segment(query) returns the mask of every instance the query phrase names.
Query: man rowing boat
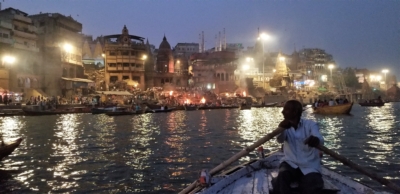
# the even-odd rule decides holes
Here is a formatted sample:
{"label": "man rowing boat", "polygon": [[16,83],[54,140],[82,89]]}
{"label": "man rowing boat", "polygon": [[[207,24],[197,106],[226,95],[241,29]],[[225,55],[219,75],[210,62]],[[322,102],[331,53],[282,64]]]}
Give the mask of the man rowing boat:
{"label": "man rowing boat", "polygon": [[290,186],[293,182],[298,182],[300,191],[303,194],[310,194],[319,193],[323,187],[323,180],[320,173],[321,169],[319,150],[314,148],[324,141],[322,136],[319,131],[317,123],[311,120],[303,119],[301,117],[303,109],[302,104],[296,100],[290,100],[285,103],[282,113],[285,119],[279,124],[279,127],[287,129],[277,136],[278,143],[283,143],[284,158],[283,156],[279,169],[278,177],[273,182],[274,194],[289,194],[293,192]]}

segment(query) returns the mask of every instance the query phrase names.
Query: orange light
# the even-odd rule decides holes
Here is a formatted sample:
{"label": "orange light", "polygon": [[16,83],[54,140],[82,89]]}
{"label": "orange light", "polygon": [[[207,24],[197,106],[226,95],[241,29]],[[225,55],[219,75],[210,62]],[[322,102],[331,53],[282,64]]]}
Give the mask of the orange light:
{"label": "orange light", "polygon": [[173,93],[173,91],[170,91],[169,94],[171,97]]}
{"label": "orange light", "polygon": [[205,101],[205,99],[204,96],[201,100],[201,104],[202,102],[204,105]]}
{"label": "orange light", "polygon": [[243,92],[243,96],[246,97],[246,92]]}

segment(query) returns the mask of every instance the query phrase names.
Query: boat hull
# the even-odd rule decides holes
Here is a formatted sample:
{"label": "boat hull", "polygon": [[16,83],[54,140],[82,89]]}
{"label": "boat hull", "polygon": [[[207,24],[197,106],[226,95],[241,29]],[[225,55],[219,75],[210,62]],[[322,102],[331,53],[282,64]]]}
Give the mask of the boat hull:
{"label": "boat hull", "polygon": [[154,113],[169,112],[170,112],[176,109],[172,108],[170,109],[153,109],[152,112]]}
{"label": "boat hull", "polygon": [[23,139],[24,138],[20,138],[15,141],[9,144],[6,144],[2,146],[0,146],[0,161],[4,158],[8,156],[19,146]]}
{"label": "boat hull", "polygon": [[353,103],[346,103],[348,104],[343,104],[332,106],[326,106],[314,108],[314,113],[321,114],[350,114],[351,108],[352,110]]}
{"label": "boat hull", "polygon": [[34,116],[53,115],[64,114],[68,114],[85,113],[91,113],[91,110],[88,108],[82,108],[82,109],[64,110],[51,110],[41,111],[35,110],[23,109],[23,111],[25,115]]}
{"label": "boat hull", "polygon": [[184,109],[187,111],[191,111],[200,109],[198,107],[198,106],[184,106]]}
{"label": "boat hull", "polygon": [[381,107],[379,106],[384,106],[385,103],[383,102],[381,103],[359,103],[361,107],[362,106],[367,106],[371,107],[372,106],[376,106]]}
{"label": "boat hull", "polygon": [[253,108],[257,108],[270,107],[277,107],[275,106],[279,103],[276,102],[274,103],[269,103],[262,105],[252,105]]}
{"label": "boat hull", "polygon": [[141,112],[131,111],[118,111],[116,112],[106,112],[105,114],[109,116],[119,116],[130,115],[141,114]]}
{"label": "boat hull", "polygon": [[[244,164],[234,167],[219,174],[211,178],[211,186],[205,188],[198,185],[191,193],[207,194],[216,193],[262,193],[269,194],[273,190],[271,180],[277,176],[280,161],[283,156],[283,152],[274,152],[265,158],[252,160]],[[324,167],[323,166],[321,172],[324,182],[324,188],[323,193],[354,194],[367,193],[372,194],[379,193],[369,187]]]}
{"label": "boat hull", "polygon": [[240,105],[239,108],[239,110],[250,110],[252,106],[250,105]]}

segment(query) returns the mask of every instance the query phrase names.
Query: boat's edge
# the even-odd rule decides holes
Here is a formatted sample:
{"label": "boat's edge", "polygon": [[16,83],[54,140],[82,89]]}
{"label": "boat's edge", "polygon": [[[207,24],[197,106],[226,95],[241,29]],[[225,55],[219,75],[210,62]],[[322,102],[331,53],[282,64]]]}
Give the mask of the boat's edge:
{"label": "boat's edge", "polygon": [[[193,190],[189,193],[199,193],[204,194],[213,193],[217,193],[226,187],[242,177],[247,175],[249,172],[253,172],[261,169],[261,165],[275,164],[273,166],[280,162],[280,159],[283,154],[281,151],[275,151],[270,153],[263,159],[255,159],[250,161],[230,168],[212,177],[211,180],[212,186],[205,188],[199,185]],[[372,194],[383,193],[388,193],[386,192],[381,192],[377,191],[362,183],[352,179],[328,167],[323,166],[321,170],[321,174],[350,188],[354,188],[358,193]],[[229,176],[234,174],[236,176]],[[345,181],[338,181],[340,180],[347,180]]]}

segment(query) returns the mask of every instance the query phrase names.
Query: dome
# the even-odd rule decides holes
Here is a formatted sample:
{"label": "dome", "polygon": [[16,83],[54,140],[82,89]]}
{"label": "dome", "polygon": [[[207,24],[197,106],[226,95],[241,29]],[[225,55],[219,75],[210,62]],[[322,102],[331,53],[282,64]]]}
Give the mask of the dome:
{"label": "dome", "polygon": [[161,43],[159,47],[159,50],[165,50],[166,49],[171,50],[171,47],[166,38],[164,34],[164,36],[163,41]]}

